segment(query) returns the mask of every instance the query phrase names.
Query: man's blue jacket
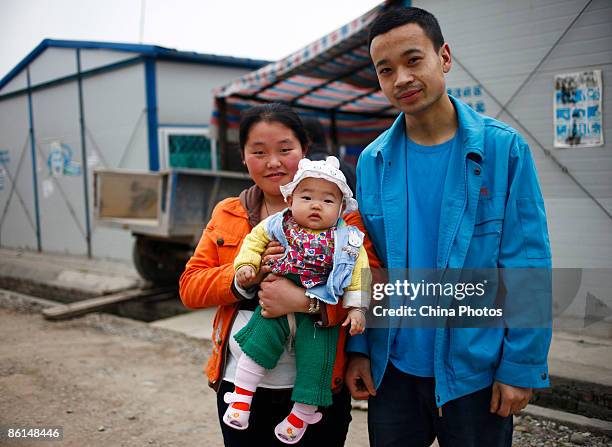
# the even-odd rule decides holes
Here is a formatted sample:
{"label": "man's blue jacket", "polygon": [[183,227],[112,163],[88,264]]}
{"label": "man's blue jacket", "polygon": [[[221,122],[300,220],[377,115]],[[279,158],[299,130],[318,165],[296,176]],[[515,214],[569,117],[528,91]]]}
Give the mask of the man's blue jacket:
{"label": "man's blue jacket", "polygon": [[[551,258],[544,204],[535,168],[528,145],[518,132],[504,123],[478,114],[465,104],[451,97],[458,119],[459,142],[451,155],[442,197],[436,264],[438,269],[551,267]],[[435,328],[434,369],[437,406],[491,385],[494,380],[510,385],[535,388],[548,386],[547,356],[552,332],[549,328]],[[387,269],[405,269],[407,265],[408,226],[405,140],[406,136],[404,115],[400,114],[392,126],[368,146],[360,156],[357,168],[357,199],[365,226],[381,260]],[[371,328],[360,336],[351,337],[346,350],[370,356],[372,375],[377,388],[381,383],[397,328]]]}

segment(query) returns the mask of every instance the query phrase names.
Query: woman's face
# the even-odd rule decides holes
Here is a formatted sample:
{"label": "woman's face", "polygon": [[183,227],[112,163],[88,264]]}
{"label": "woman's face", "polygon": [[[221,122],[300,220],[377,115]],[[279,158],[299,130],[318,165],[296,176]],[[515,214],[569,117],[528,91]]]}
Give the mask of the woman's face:
{"label": "woman's face", "polygon": [[269,122],[261,121],[251,127],[244,149],[244,160],[251,178],[263,192],[269,195],[280,195],[280,186],[292,181],[300,160],[305,155],[302,146],[291,129],[278,122]]}

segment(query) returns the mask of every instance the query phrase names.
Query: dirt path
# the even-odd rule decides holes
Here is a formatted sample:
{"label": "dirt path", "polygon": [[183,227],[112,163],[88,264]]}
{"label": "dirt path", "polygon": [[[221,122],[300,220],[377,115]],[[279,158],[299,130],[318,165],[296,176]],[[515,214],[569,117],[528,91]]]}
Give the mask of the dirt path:
{"label": "dirt path", "polygon": [[[51,322],[44,320],[33,303],[11,295],[0,294],[0,425],[61,426],[65,429],[62,442],[9,442],[0,439],[0,445],[81,447],[112,446],[223,446],[217,420],[215,394],[208,387],[201,371],[209,350],[208,344],[167,330],[151,327],[145,323],[104,314],[92,314],[85,317],[63,322]],[[552,445],[580,445],[599,446],[610,445],[610,437],[596,436],[547,421],[542,421],[526,416],[517,421],[513,445],[517,447]],[[353,420],[346,443],[347,447],[368,447],[365,411],[353,410]]]}
{"label": "dirt path", "polygon": [[[4,445],[69,446],[222,446],[222,440],[217,420],[214,394],[208,387],[200,370],[210,348],[201,342],[163,330],[151,328],[146,324],[102,314],[96,314],[65,322],[47,322],[38,314],[0,308],[0,425],[64,426],[63,442],[0,442]],[[355,416],[347,446],[367,446],[365,412],[354,411]]]}

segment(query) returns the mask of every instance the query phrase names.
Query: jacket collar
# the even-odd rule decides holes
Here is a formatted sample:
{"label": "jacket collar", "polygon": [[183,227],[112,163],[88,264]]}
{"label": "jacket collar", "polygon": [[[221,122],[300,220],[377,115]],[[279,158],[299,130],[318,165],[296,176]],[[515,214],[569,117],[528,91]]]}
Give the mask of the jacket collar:
{"label": "jacket collar", "polygon": [[255,185],[242,191],[239,196],[238,200],[231,201],[226,208],[226,211],[238,217],[246,218],[251,226],[254,227],[260,220],[260,209],[263,197],[262,191]]}
{"label": "jacket collar", "polygon": [[463,142],[463,156],[466,157],[471,153],[479,155],[481,159],[484,159],[484,121],[483,117],[466,104],[449,95],[457,113],[460,136]]}
{"label": "jacket collar", "polygon": [[[483,117],[466,104],[449,95],[449,97],[455,108],[458,119],[458,129],[460,137],[463,143],[463,156],[466,157],[471,153],[478,154],[482,160],[484,157],[484,122]],[[378,145],[376,145],[371,153],[374,158],[381,152],[384,159],[388,159],[391,151],[398,147],[404,147],[397,145],[402,144],[406,137],[404,113],[400,113],[392,125],[382,137]]]}

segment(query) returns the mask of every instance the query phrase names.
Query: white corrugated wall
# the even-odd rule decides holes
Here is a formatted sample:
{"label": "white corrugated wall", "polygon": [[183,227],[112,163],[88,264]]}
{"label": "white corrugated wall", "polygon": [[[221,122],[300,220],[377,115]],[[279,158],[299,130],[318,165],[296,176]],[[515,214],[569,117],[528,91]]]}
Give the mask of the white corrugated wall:
{"label": "white corrugated wall", "polygon": [[[515,0],[511,2],[502,0],[415,0],[412,5],[429,10],[437,16],[454,57],[454,65],[447,79],[448,87],[453,91],[459,88],[482,86],[482,97],[461,98],[475,103],[481,100],[485,115],[494,116],[518,129],[529,141],[538,169],[547,209],[554,263],[555,267],[612,267],[612,118],[612,3],[608,0]],[[553,80],[555,74],[576,72],[599,68],[603,75],[603,118],[605,146],[592,148],[553,149]],[[564,173],[561,167],[544,153],[548,149],[576,180]]]}
{"label": "white corrugated wall", "polygon": [[[75,79],[35,90],[32,94],[32,106],[36,151],[42,251],[87,254],[85,211],[79,113],[78,83]],[[149,171],[149,152],[145,68],[141,60],[85,77],[82,81],[85,134],[89,174],[89,193],[90,215],[93,210],[93,168],[123,168]],[[0,154],[7,166],[6,173],[0,172],[0,247],[37,249],[27,93],[0,99]],[[157,60],[155,64],[158,123],[162,125],[183,125],[208,126],[211,114],[213,88],[226,83],[250,70],[246,69]],[[76,49],[51,47],[46,49],[28,65],[32,87],[77,73]],[[93,257],[131,259],[132,236],[129,231],[97,226],[90,216]],[[124,62],[140,55],[136,53],[99,49],[80,49],[81,70],[85,71]],[[70,156],[69,168],[60,175],[53,175],[53,153],[59,149]],[[25,70],[0,90],[0,96],[28,88]]]}
{"label": "white corrugated wall", "polygon": [[[79,118],[78,83],[74,80],[36,90],[32,94],[32,114],[36,147],[41,247],[43,251],[66,253],[82,255],[87,253],[83,167]],[[147,170],[149,157],[146,127],[146,108],[143,63],[83,78],[83,99],[89,178],[89,193],[90,213],[93,208],[93,183],[92,168],[97,167],[120,167]],[[16,188],[6,185],[0,196],[0,207],[2,211],[12,194],[1,228],[0,243],[3,247],[36,249],[37,245],[34,221],[35,215],[27,98],[26,93],[16,97],[0,101],[0,115],[9,118],[0,120],[0,148],[8,148],[10,155],[7,168],[16,180]],[[31,82],[34,86],[76,73],[76,50],[71,48],[48,48],[29,65]],[[91,217],[92,252],[94,256],[129,259],[131,255],[131,237],[130,232],[96,226]],[[109,51],[81,50],[82,70],[96,68],[130,58],[135,55]],[[59,176],[53,173],[53,153],[57,154],[58,149],[69,156],[66,169]],[[20,75],[0,92],[4,94],[26,87],[24,75]],[[25,142],[22,167],[17,171],[17,164]],[[23,199],[30,214],[26,214],[19,198]]]}

